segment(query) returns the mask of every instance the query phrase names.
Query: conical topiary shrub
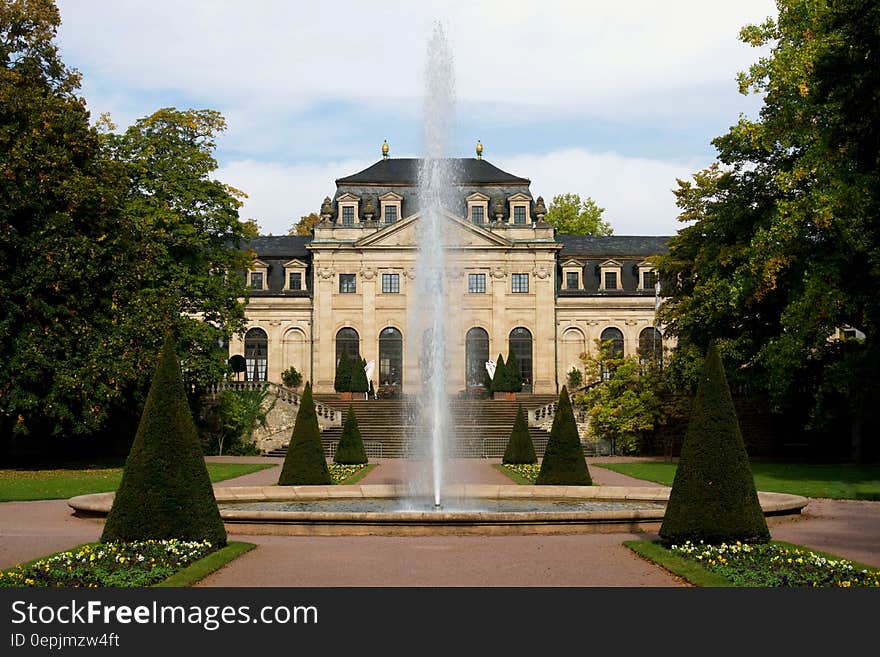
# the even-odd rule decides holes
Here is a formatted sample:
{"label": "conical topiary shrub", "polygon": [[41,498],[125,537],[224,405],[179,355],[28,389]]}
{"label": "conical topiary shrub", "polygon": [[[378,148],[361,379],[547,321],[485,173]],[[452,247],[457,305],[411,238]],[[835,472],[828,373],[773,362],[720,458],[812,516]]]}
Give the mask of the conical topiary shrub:
{"label": "conical topiary shrub", "polygon": [[506,372],[507,390],[511,392],[521,392],[523,385],[522,376],[519,363],[515,353],[511,349],[505,368]]}
{"label": "conical topiary shrub", "polygon": [[368,463],[368,459],[353,407],[350,405],[346,417],[341,437],[337,446],[334,458],[335,463],[348,465]]}
{"label": "conical topiary shrub", "polygon": [[511,464],[532,464],[537,463],[537,459],[534,447],[529,431],[526,417],[521,404],[518,407],[517,415],[501,462]]}
{"label": "conical topiary shrub", "polygon": [[366,393],[369,389],[369,382],[366,376],[365,368],[366,364],[362,358],[356,356],[353,363],[351,373],[350,391],[353,393]]}
{"label": "conical topiary shrub", "polygon": [[347,349],[343,349],[342,354],[337,365],[334,383],[334,388],[337,393],[351,392],[351,380],[352,374],[351,363],[348,358]]}
{"label": "conical topiary shrub", "polygon": [[216,545],[225,545],[226,536],[183,385],[181,373],[173,340],[168,336],[161,351],[141,419],[102,536],[101,541],[162,539],[207,540]]}
{"label": "conical topiary shrub", "polygon": [[496,364],[495,372],[492,378],[492,392],[507,392],[506,382],[507,380],[506,368],[503,356],[499,354]]}
{"label": "conical topiary shrub", "polygon": [[661,540],[667,545],[681,543],[687,540],[712,544],[739,540],[745,542],[767,542],[770,538],[765,518],[758,499],[753,477],[720,356],[714,345],[709,345],[664,519],[660,531]]}
{"label": "conical topiary shrub", "polygon": [[301,398],[291,439],[278,482],[279,485],[322,485],[333,484],[324,454],[312,391],[311,384],[307,383]]}
{"label": "conical topiary shrub", "polygon": [[535,485],[591,485],[592,483],[581,446],[577,427],[567,390],[564,385],[561,391],[548,442]]}

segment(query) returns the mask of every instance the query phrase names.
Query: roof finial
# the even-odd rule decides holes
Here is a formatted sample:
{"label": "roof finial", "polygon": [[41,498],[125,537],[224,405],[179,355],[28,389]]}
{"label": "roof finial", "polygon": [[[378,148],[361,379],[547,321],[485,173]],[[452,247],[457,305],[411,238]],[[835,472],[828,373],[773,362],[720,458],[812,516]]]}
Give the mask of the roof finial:
{"label": "roof finial", "polygon": [[478,140],[476,146],[476,151],[477,159],[482,159],[483,146],[480,141],[481,140]]}
{"label": "roof finial", "polygon": [[384,140],[381,148],[382,156],[383,160],[388,159],[389,153],[389,144],[388,146],[387,140]]}

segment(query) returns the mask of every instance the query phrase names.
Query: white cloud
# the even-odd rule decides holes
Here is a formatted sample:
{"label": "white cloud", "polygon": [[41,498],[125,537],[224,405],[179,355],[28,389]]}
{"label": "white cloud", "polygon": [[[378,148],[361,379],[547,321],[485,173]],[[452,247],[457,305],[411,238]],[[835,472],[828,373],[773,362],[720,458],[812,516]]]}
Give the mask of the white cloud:
{"label": "white cloud", "polygon": [[325,196],[333,196],[335,189],[335,179],[361,170],[373,163],[355,160],[314,164],[287,164],[246,160],[229,162],[217,170],[215,177],[221,181],[245,192],[248,196],[240,213],[241,219],[256,219],[263,234],[284,235],[301,216],[318,211]]}
{"label": "white cloud", "polygon": [[499,159],[493,163],[506,171],[532,179],[531,191],[534,197],[543,196],[548,205],[555,194],[576,193],[583,197],[590,196],[601,207],[606,208],[602,217],[610,223],[616,235],[673,235],[682,225],[677,221],[678,211],[672,191],[677,187],[676,178],[689,179],[692,174],[709,164],[701,161],[676,162],[628,157],[613,153],[594,153],[581,149],[569,149],[543,154],[523,154]]}

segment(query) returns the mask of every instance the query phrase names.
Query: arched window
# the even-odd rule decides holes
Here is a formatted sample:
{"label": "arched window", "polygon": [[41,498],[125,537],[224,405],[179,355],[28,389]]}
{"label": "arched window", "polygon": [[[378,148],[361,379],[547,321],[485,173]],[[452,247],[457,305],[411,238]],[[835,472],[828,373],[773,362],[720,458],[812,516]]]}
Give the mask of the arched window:
{"label": "arched window", "polygon": [[358,357],[360,353],[359,344],[359,336],[356,330],[349,328],[344,328],[337,331],[336,342],[336,361],[337,365],[342,356],[343,352],[347,353],[348,360],[352,360]]}
{"label": "arched window", "polygon": [[523,392],[532,392],[533,376],[532,335],[530,331],[523,327],[517,327],[510,332],[509,339],[509,349],[508,353],[514,353],[518,361],[520,369],[520,373],[523,383]]}
{"label": "arched window", "polygon": [[252,328],[246,332],[244,342],[246,366],[246,379],[252,381],[267,381],[268,349],[268,337],[264,330],[257,328]]}
{"label": "arched window", "polygon": [[662,343],[662,336],[659,330],[654,327],[647,327],[640,332],[638,350],[639,360],[642,365],[652,363],[657,367],[662,369],[663,364]]}
{"label": "arched window", "polygon": [[[607,342],[611,342],[611,357],[616,359],[624,357],[624,341],[623,334],[619,329],[612,327],[604,329],[601,334],[600,339],[603,343]],[[609,380],[613,374],[613,370],[611,369],[603,362],[601,369],[601,374],[602,380]]]}
{"label": "arched window", "polygon": [[389,327],[382,330],[379,336],[379,386],[385,386],[400,387],[402,382],[402,334],[397,328]]}
{"label": "arched window", "polygon": [[485,364],[489,357],[489,337],[487,332],[483,328],[476,327],[469,330],[466,335],[466,385],[469,387],[482,386],[485,380],[486,371]]}

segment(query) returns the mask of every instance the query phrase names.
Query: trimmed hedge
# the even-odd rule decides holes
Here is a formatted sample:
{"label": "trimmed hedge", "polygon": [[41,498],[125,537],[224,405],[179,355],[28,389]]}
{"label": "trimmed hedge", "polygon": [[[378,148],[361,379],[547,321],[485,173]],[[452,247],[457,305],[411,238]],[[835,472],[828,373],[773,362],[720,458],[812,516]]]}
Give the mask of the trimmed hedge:
{"label": "trimmed hedge", "polygon": [[494,374],[492,378],[492,392],[501,392],[506,391],[506,369],[505,362],[502,355],[500,353],[496,361],[496,366]]}
{"label": "trimmed hedge", "polygon": [[511,349],[506,366],[506,380],[507,390],[510,392],[521,392],[523,387],[522,377],[518,360],[515,353]]}
{"label": "trimmed hedge", "polygon": [[330,485],[332,481],[326,459],[324,455],[313,397],[311,384],[307,383],[300,401],[292,436],[277,485]]}
{"label": "trimmed hedge", "polygon": [[369,388],[369,382],[367,379],[365,369],[366,364],[364,360],[358,356],[356,356],[353,363],[351,373],[351,380],[349,389],[351,392],[364,393],[368,392]]}
{"label": "trimmed hedge", "polygon": [[346,417],[342,433],[334,455],[334,463],[341,464],[351,465],[368,463],[368,459],[353,407],[350,404]]}
{"label": "trimmed hedge", "polygon": [[183,385],[181,372],[173,339],[167,337],[160,354],[138,429],[123,471],[122,478],[101,537],[102,542],[171,539],[209,541],[215,545],[225,545],[227,539]]}
{"label": "trimmed hedge", "polygon": [[344,349],[337,365],[334,383],[334,388],[337,393],[350,392],[351,388],[351,384],[352,372],[351,363],[348,357],[347,349]]}
{"label": "trimmed hedge", "polygon": [[710,344],[705,361],[660,534],[661,540],[666,545],[702,541],[712,544],[735,541],[761,543],[769,541],[770,535],[757,495],[751,470],[720,356],[715,346]]}
{"label": "trimmed hedge", "polygon": [[567,389],[564,385],[560,393],[556,412],[539,474],[535,485],[593,485],[580,442],[578,431]]}
{"label": "trimmed hedge", "polygon": [[532,464],[537,463],[537,457],[528,427],[526,417],[521,404],[519,404],[516,418],[503,457],[502,462],[506,464]]}

